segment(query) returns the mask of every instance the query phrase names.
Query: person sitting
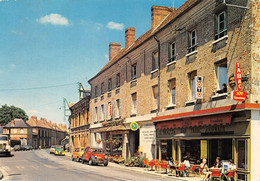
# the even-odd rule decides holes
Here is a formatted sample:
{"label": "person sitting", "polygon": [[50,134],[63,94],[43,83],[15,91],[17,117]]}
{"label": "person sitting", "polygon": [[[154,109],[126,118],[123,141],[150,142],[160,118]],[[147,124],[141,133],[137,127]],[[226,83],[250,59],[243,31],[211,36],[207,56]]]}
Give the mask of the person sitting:
{"label": "person sitting", "polygon": [[190,168],[190,163],[188,159],[184,160],[183,164],[185,164],[184,176],[188,176],[188,171]]}
{"label": "person sitting", "polygon": [[171,157],[169,161],[168,162],[168,164],[172,174],[172,170],[175,170],[176,172],[176,177],[178,174],[176,164],[172,158]]}
{"label": "person sitting", "polygon": [[204,180],[208,180],[211,173],[210,171],[209,173],[209,169],[207,165],[207,160],[204,158],[202,161],[201,165],[200,163],[200,168],[201,174],[205,175]]}
{"label": "person sitting", "polygon": [[[228,164],[228,169],[224,174],[225,176],[229,174],[231,172],[235,172],[236,170],[236,165],[235,165],[233,160],[231,159],[229,159]],[[229,178],[231,179],[229,180],[234,181],[234,178],[232,177]],[[228,180],[226,176],[225,178],[227,180]]]}
{"label": "person sitting", "polygon": [[[216,157],[216,161],[213,166],[213,167],[210,168],[212,169],[217,168],[221,169],[222,167],[222,162],[220,161],[220,157]],[[210,179],[212,179],[212,177],[210,174]]]}
{"label": "person sitting", "polygon": [[228,92],[227,91],[227,86],[224,82],[222,85],[222,89],[217,91],[215,92],[219,94],[220,94]]}

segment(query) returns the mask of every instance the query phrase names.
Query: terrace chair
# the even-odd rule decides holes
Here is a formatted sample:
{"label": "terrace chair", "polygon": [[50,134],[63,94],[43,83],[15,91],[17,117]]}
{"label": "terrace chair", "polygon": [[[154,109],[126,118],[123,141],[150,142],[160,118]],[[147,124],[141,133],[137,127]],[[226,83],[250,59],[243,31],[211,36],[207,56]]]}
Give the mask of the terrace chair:
{"label": "terrace chair", "polygon": [[143,165],[146,169],[147,168],[149,167],[149,163],[148,159],[144,159],[143,161]]}
{"label": "terrace chair", "polygon": [[197,165],[195,163],[190,169],[186,171],[186,175],[189,176],[191,174],[193,174],[194,177],[196,174],[196,169]]}
{"label": "terrace chair", "polygon": [[160,164],[161,169],[165,169],[166,170],[166,174],[167,174],[168,164],[166,161],[161,161]]}
{"label": "terrace chair", "polygon": [[157,169],[161,168],[159,163],[156,159],[155,162],[155,169],[157,172]]}
{"label": "terrace chair", "polygon": [[226,174],[227,180],[231,180],[232,177],[234,181],[235,171],[230,171],[228,174],[227,176]]}
{"label": "terrace chair", "polygon": [[212,180],[221,180],[221,175],[222,177],[221,173],[221,170],[219,169],[212,169]]}
{"label": "terrace chair", "polygon": [[149,166],[151,166],[151,170],[150,171],[154,170],[152,169],[154,165],[155,167],[155,159],[153,159],[149,162]]}
{"label": "terrace chair", "polygon": [[179,175],[182,176],[183,176],[185,168],[185,164],[181,164],[178,169]]}

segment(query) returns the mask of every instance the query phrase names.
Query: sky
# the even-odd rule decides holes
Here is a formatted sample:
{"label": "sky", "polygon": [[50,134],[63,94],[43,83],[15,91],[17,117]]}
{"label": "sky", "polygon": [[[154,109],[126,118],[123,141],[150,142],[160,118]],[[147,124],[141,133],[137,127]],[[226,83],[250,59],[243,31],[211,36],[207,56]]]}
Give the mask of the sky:
{"label": "sky", "polygon": [[[81,82],[85,88],[91,88],[86,82],[95,75],[108,61],[108,51],[110,42],[120,43],[124,47],[125,28],[130,27],[136,27],[136,39],[151,28],[151,9],[152,5],[168,6],[173,7],[173,0],[0,0],[0,105],[12,105],[24,109],[29,117],[36,115],[39,119],[42,117],[57,123],[68,124],[64,119],[63,99],[64,97],[70,104],[79,101],[78,85],[77,82]],[[174,6],[178,8],[186,0],[174,0]]]}

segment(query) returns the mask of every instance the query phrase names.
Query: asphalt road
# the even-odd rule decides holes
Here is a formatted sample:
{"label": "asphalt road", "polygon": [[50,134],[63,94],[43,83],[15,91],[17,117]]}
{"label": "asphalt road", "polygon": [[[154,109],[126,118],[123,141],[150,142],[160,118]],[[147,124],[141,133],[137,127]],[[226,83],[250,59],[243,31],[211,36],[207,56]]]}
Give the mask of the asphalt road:
{"label": "asphalt road", "polygon": [[4,176],[3,180],[13,180],[36,181],[50,181],[54,180],[56,181],[60,180],[65,181],[78,181],[82,180],[99,181],[141,181],[174,180],[174,179],[157,176],[144,173],[140,173],[122,168],[116,168],[109,165],[107,167],[101,166],[91,166],[71,161],[69,157],[65,157],[50,155],[48,151],[44,150],[35,150],[33,151],[28,151],[14,152],[12,157],[0,157],[0,170],[3,172]]}

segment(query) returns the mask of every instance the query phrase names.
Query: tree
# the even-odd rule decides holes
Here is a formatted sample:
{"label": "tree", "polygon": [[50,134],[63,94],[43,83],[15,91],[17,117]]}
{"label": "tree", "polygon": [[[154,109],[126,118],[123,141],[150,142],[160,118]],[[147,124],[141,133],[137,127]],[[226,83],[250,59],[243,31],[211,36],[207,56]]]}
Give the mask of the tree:
{"label": "tree", "polygon": [[11,120],[16,119],[24,119],[22,120],[26,121],[30,118],[28,116],[23,109],[16,107],[12,105],[12,106],[3,105],[0,109],[0,125],[4,125],[8,124]]}

